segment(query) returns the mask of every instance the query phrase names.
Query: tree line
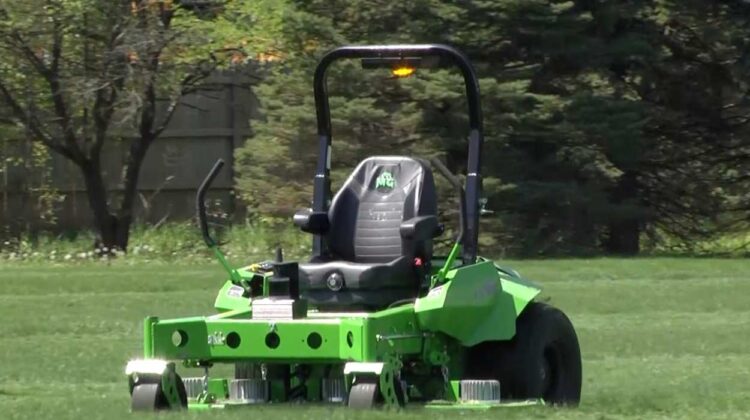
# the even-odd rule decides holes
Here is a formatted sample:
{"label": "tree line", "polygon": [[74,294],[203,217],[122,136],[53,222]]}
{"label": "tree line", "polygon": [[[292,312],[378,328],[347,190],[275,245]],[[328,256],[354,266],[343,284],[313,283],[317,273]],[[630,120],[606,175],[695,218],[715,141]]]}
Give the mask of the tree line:
{"label": "tree line", "polygon": [[[258,91],[266,119],[255,124],[256,134],[239,153],[239,186],[252,207],[264,214],[288,215],[309,200],[315,149],[314,117],[310,85],[312,69],[323,51],[344,43],[448,43],[461,49],[474,61],[480,79],[486,128],[484,155],[484,193],[494,214],[483,221],[483,243],[520,255],[601,253],[637,254],[643,246],[668,239],[688,247],[695,241],[746,227],[749,140],[747,136],[750,5],[740,1],[626,1],[622,2],[514,0],[458,1],[421,0],[401,2],[307,0],[290,2],[292,10],[284,21],[278,48],[284,59],[270,69]],[[453,171],[461,174],[466,156],[466,119],[461,80],[454,70],[418,71],[409,80],[394,79],[386,72],[364,72],[356,62],[338,66],[329,77],[334,131],[334,167],[339,181],[358,160],[370,154],[397,153],[444,156]]]}
{"label": "tree line", "polygon": [[[377,0],[181,0],[34,0],[19,2],[1,0],[0,47],[5,56],[0,66],[0,123],[5,131],[22,127],[32,141],[75,162],[85,180],[95,227],[105,248],[127,249],[140,164],[184,97],[199,88],[213,70],[227,68],[250,70],[260,79],[255,87],[263,117],[251,123],[255,133],[236,153],[237,188],[252,218],[286,217],[309,204],[316,151],[312,72],[318,59],[330,48],[344,44],[403,43],[445,43],[460,48],[474,63],[480,79],[486,130],[483,194],[492,213],[482,221],[482,245],[517,255],[591,254],[637,254],[642,248],[667,240],[685,245],[728,232],[746,230],[750,168],[748,77],[750,66],[750,5],[743,1],[668,0],[604,2],[596,0],[419,0],[400,2]],[[419,69],[410,78],[396,79],[386,70],[363,70],[357,61],[332,67],[329,78],[334,135],[334,184],[340,183],[358,161],[374,153],[441,157],[456,174],[464,173],[467,121],[462,81],[454,69]],[[115,197],[102,185],[101,148],[113,141],[128,142],[130,151],[122,173],[123,193]],[[441,183],[445,221],[454,220],[455,199]]]}

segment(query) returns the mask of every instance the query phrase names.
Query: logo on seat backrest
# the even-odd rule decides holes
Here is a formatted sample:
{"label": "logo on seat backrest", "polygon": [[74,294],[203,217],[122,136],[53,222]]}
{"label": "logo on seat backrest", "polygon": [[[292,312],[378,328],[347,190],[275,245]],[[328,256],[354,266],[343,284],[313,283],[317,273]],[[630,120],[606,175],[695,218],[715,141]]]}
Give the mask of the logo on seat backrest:
{"label": "logo on seat backrest", "polygon": [[396,182],[391,172],[385,171],[380,174],[376,180],[376,189],[384,189],[391,190],[395,188]]}

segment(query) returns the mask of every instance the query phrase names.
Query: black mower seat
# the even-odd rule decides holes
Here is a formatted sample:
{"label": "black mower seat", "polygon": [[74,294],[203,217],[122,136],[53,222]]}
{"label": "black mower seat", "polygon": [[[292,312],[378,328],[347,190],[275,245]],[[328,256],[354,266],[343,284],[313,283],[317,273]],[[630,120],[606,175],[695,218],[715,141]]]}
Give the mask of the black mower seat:
{"label": "black mower seat", "polygon": [[295,223],[305,231],[323,235],[329,255],[306,264],[300,264],[299,285],[302,296],[322,310],[361,309],[379,309],[397,301],[416,297],[426,274],[432,254],[432,239],[438,232],[436,195],[432,173],[426,162],[416,158],[390,156],[368,158],[359,164],[333,199],[328,213],[315,213],[307,212],[295,214]]}

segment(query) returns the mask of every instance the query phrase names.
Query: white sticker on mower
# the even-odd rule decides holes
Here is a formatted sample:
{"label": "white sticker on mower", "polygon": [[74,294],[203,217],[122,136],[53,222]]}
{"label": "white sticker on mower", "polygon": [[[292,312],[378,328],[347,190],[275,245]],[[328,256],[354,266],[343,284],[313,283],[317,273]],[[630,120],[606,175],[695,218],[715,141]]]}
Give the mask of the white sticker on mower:
{"label": "white sticker on mower", "polygon": [[132,360],[127,363],[125,372],[127,376],[134,373],[145,374],[163,374],[167,368],[168,362],[164,360],[154,359],[139,359],[135,360]]}
{"label": "white sticker on mower", "polygon": [[238,297],[236,298],[242,297],[244,293],[244,289],[242,287],[235,285],[234,285],[228,289],[227,294],[228,296],[233,297]]}
{"label": "white sticker on mower", "polygon": [[208,334],[207,339],[207,344],[211,346],[221,346],[225,345],[226,339],[222,331],[216,331]]}
{"label": "white sticker on mower", "polygon": [[430,290],[428,293],[427,297],[433,297],[437,296],[441,294],[445,288],[445,286],[443,285],[441,285]]}

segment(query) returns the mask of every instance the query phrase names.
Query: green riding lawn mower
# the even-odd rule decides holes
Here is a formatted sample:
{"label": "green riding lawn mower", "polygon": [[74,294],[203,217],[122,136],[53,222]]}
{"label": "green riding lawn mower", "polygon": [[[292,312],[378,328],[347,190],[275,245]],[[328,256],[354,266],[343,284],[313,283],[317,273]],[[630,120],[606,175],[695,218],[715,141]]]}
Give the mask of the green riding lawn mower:
{"label": "green riding lawn mower", "polygon": [[[228,264],[209,232],[204,197],[223,163],[217,162],[197,192],[197,209],[203,237],[229,275],[215,300],[215,315],[175,319],[145,318],[143,359],[129,361],[126,368],[133,410],[229,408],[268,403],[304,402],[345,405],[352,408],[399,407],[416,404],[432,408],[489,408],[540,403],[576,405],[581,393],[581,361],[578,341],[571,322],[560,310],[534,300],[541,289],[513,271],[477,254],[481,183],[480,162],[483,137],[479,90],[473,67],[462,53],[445,45],[397,45],[389,46],[346,46],[331,51],[322,58],[315,72],[314,85],[320,150],[314,182],[313,208],[295,214],[293,223],[314,236],[310,262],[284,262],[279,251],[274,261],[259,262],[236,270]],[[360,163],[335,195],[330,194],[331,123],[326,84],[326,69],[337,59],[361,59],[364,68],[389,67],[395,76],[408,76],[416,67],[449,63],[458,66],[464,78],[468,102],[469,123],[467,176],[464,186],[440,161],[398,156],[371,156]],[[444,230],[438,222],[433,169],[446,178],[460,194],[459,233],[447,256],[433,255],[433,240]],[[213,377],[211,369],[220,363],[234,366],[233,378]],[[183,368],[200,368],[201,376],[181,378],[176,369],[178,360]]]}

